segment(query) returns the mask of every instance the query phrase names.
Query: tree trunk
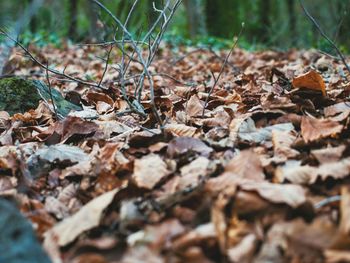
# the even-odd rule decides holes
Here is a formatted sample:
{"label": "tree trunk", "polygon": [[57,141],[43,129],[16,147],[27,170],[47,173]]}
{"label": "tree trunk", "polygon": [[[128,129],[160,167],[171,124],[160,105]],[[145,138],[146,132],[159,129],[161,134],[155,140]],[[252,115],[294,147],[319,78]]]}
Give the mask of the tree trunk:
{"label": "tree trunk", "polygon": [[69,3],[68,8],[69,6],[69,24],[68,35],[70,39],[75,39],[77,36],[77,24],[78,18],[77,20],[78,12],[78,0],[70,0]]}
{"label": "tree trunk", "polygon": [[205,11],[206,20],[206,24],[207,30],[209,34],[214,36],[226,38],[231,38],[235,34],[239,32],[241,26],[241,22],[239,21],[239,17],[238,0],[219,0],[215,1],[211,0],[206,0]]}
{"label": "tree trunk", "polygon": [[[37,30],[37,19],[35,15],[30,19],[29,28],[32,33],[35,33]],[[29,6],[33,4],[33,0],[29,0],[28,3],[29,1]]]}
{"label": "tree trunk", "polygon": [[297,44],[296,29],[296,21],[295,4],[295,0],[288,0],[287,3],[287,8],[289,15],[289,25],[290,33],[292,44],[293,46]]}
{"label": "tree trunk", "polygon": [[259,16],[260,28],[259,37],[260,41],[265,42],[267,42],[269,39],[269,30],[271,26],[270,17],[271,5],[271,1],[269,0],[260,0],[259,3]]}
{"label": "tree trunk", "polygon": [[199,35],[205,35],[205,23],[203,11],[201,6],[202,2],[201,0],[185,0],[184,3],[186,9],[187,19],[188,31],[190,38],[194,38]]}

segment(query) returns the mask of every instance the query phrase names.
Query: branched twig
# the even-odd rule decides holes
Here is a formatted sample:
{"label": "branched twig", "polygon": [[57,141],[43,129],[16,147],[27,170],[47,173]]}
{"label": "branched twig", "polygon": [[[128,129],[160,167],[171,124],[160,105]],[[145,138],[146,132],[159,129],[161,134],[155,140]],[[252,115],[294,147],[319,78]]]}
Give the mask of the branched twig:
{"label": "branched twig", "polygon": [[97,88],[101,88],[106,89],[103,87],[98,84],[81,80],[66,74],[64,72],[59,72],[58,70],[54,69],[51,68],[46,65],[45,65],[36,58],[34,56],[26,47],[7,33],[6,31],[0,28],[0,34],[1,34],[5,36],[12,41],[23,50],[23,51],[33,62],[37,64],[42,68],[56,75],[63,77],[81,84]]}
{"label": "branched twig", "polygon": [[[153,6],[154,10],[159,13],[159,14],[155,22],[150,28],[141,41],[136,41],[130,32],[127,28],[128,22],[139,0],[135,0],[129,12],[125,22],[123,23],[104,5],[98,0],[89,0],[97,5],[112,18],[118,28],[122,29],[122,40],[120,41],[114,39],[114,44],[122,51],[122,56],[120,66],[118,70],[120,74],[121,93],[129,105],[131,111],[141,112],[137,105],[140,105],[141,95],[144,85],[144,81],[146,78],[149,82],[149,88],[152,111],[162,131],[164,127],[162,119],[158,112],[155,101],[154,85],[152,75],[149,71],[149,68],[155,56],[167,27],[175,12],[182,0],[175,0],[173,5],[171,0],[164,1],[163,9],[156,8],[154,4]],[[135,90],[136,100],[131,103],[127,98],[125,86],[125,76],[131,59],[135,60],[142,65],[143,70],[141,74],[139,75]],[[130,56],[125,49],[125,42],[130,44],[133,50],[133,54]],[[143,52],[143,47],[147,40],[148,42],[148,55],[146,58]],[[159,26],[159,31],[153,40],[152,35]],[[125,58],[129,57],[129,62],[125,64]],[[134,54],[136,55],[136,59],[134,58]]]}
{"label": "branched twig", "polygon": [[230,57],[234,50],[240,38],[244,28],[244,23],[242,23],[241,29],[238,35],[235,39],[232,46],[223,63],[218,76],[216,78],[213,73],[214,81],[214,83],[209,92],[204,104],[202,113],[202,117],[204,117],[205,110],[209,101],[209,99],[217,84],[228,62],[229,57]]}
{"label": "branched twig", "polygon": [[305,14],[314,25],[322,36],[326,39],[329,43],[336,51],[341,60],[349,73],[350,73],[350,68],[346,61],[345,57],[344,56],[337,46],[325,33],[319,24],[314,18],[308,11],[304,5],[302,0],[299,0],[299,2]]}

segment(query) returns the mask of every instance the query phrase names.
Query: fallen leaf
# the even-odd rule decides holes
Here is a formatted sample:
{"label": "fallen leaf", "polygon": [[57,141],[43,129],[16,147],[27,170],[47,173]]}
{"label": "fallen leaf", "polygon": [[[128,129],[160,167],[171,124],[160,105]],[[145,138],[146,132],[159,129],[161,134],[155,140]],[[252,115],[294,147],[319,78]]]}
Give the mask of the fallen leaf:
{"label": "fallen leaf", "polygon": [[194,138],[186,137],[180,137],[172,140],[169,143],[167,151],[167,155],[171,158],[174,158],[181,155],[189,152],[190,151],[197,153],[202,156],[207,157],[213,152],[213,149],[208,146],[202,141],[198,139]]}
{"label": "fallen leaf", "polygon": [[45,233],[45,239],[51,239],[56,241],[59,246],[65,246],[74,241],[78,236],[84,232],[89,230],[99,225],[101,219],[104,211],[112,202],[116,193],[123,189],[127,185],[123,185],[123,186],[101,195],[92,200],[80,209],[77,213],[72,216],[65,219],[61,222],[56,225],[51,229]]}
{"label": "fallen leaf", "polygon": [[188,101],[187,103],[186,112],[190,117],[198,117],[202,116],[203,109],[204,107],[204,103],[202,103],[199,99],[197,95],[192,95]]}
{"label": "fallen leaf", "polygon": [[168,132],[176,136],[183,137],[192,137],[196,134],[197,130],[197,128],[188,126],[184,124],[166,124],[164,128],[166,132]]}
{"label": "fallen leaf", "polygon": [[178,183],[177,189],[181,189],[181,190],[185,189],[189,187],[198,185],[200,180],[205,178],[207,175],[208,171],[208,167],[210,162],[207,158],[203,157],[199,157],[193,161],[189,164],[185,166],[181,167],[180,171],[181,175],[180,179]]}
{"label": "fallen leaf", "polygon": [[134,172],[132,177],[138,187],[143,188],[150,190],[152,189],[162,180],[169,174],[166,163],[157,155],[151,154],[140,159],[136,159],[134,163]]}
{"label": "fallen leaf", "polygon": [[302,116],[301,127],[301,133],[306,143],[307,142],[312,142],[320,139],[325,138],[339,134],[343,129],[343,125],[342,125],[337,122],[331,120],[325,119],[319,119],[306,116],[304,116],[303,118]]}
{"label": "fallen leaf", "polygon": [[285,160],[296,157],[300,153],[298,151],[292,148],[293,143],[297,140],[296,134],[295,136],[292,131],[283,131],[275,130],[273,131],[272,132],[272,141],[274,150],[274,154],[276,157],[280,157],[285,158]]}
{"label": "fallen leaf", "polygon": [[283,166],[278,167],[275,172],[276,179],[280,182],[288,181],[295,184],[315,184],[318,178],[323,181],[328,178],[339,179],[343,179],[349,175],[350,167],[350,158],[346,158],[334,163],[326,163],[322,164],[318,167],[307,165],[300,165],[300,161],[289,161]]}
{"label": "fallen leaf", "polygon": [[273,203],[280,204],[286,204],[293,208],[296,208],[306,202],[306,197],[304,189],[300,185],[286,184],[274,184],[266,182],[259,183],[246,183],[241,185],[241,188],[245,191],[254,191],[258,193],[261,197]]}
{"label": "fallen leaf", "polygon": [[329,117],[334,116],[340,113],[347,112],[345,111],[350,111],[350,103],[348,102],[342,102],[324,108],[324,111],[325,117]]}
{"label": "fallen leaf", "polygon": [[341,145],[337,147],[331,147],[320,149],[312,150],[311,153],[317,160],[320,164],[336,162],[338,162],[341,158],[343,154],[346,149],[346,147],[345,145]]}
{"label": "fallen leaf", "polygon": [[298,88],[304,88],[321,91],[324,97],[325,95],[326,97],[326,87],[323,79],[321,75],[315,71],[313,70],[312,70],[300,76],[293,78],[292,83],[293,87]]}
{"label": "fallen leaf", "polygon": [[274,130],[285,131],[291,131],[295,129],[292,123],[277,124],[270,126],[262,128],[256,128],[255,124],[252,118],[248,118],[243,120],[233,120],[230,125],[230,138],[235,141],[238,139],[244,141],[250,142],[261,143],[268,141],[272,139],[272,133]]}
{"label": "fallen leaf", "polygon": [[241,152],[236,156],[226,165],[224,174],[221,176],[226,176],[226,174],[229,174],[236,179],[238,184],[242,179],[242,182],[247,180],[251,180],[257,182],[264,181],[265,177],[262,165],[258,155],[251,150],[246,150]]}

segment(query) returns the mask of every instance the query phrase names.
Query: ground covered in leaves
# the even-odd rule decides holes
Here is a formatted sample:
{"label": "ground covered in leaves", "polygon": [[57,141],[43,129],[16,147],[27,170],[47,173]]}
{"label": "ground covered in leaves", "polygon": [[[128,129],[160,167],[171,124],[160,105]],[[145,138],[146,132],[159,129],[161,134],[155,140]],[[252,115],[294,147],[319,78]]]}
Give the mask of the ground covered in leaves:
{"label": "ground covered in leaves", "polygon": [[[6,112],[1,112],[0,161],[0,193],[4,198],[16,200],[22,214],[30,220],[41,243],[54,262],[345,262],[350,262],[350,189],[349,185],[350,163],[350,114],[348,73],[342,63],[335,58],[315,51],[292,51],[283,53],[268,51],[254,53],[236,49],[231,56],[217,85],[210,95],[210,90],[228,52],[186,48],[174,49],[163,47],[150,69],[155,85],[155,101],[164,125],[162,132],[152,112],[147,80],[141,95],[141,104],[147,117],[128,112],[128,106],[120,91],[117,70],[120,54],[113,50],[108,70],[104,77],[101,89],[81,85],[50,76],[52,87],[62,92],[66,99],[83,107],[82,111],[71,112],[67,117],[58,121],[47,103],[41,102],[37,109],[11,116]],[[30,49],[40,59],[78,78],[99,82],[104,72],[103,47],[79,47]],[[45,71],[14,51],[6,67],[12,74],[45,80]],[[135,62],[131,62],[127,82],[129,100],[136,100],[132,76],[141,73],[142,67]]]}

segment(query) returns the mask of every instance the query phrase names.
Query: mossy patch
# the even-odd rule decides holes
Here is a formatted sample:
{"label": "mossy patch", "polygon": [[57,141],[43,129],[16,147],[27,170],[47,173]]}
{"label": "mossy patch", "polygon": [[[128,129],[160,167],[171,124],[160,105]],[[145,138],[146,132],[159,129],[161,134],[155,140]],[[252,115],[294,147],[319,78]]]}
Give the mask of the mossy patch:
{"label": "mossy patch", "polygon": [[31,81],[16,77],[7,77],[3,78],[0,78],[0,111],[6,111],[12,115],[16,113],[23,113],[31,109],[35,109],[38,105],[41,98],[37,91],[37,89],[33,82]]}

